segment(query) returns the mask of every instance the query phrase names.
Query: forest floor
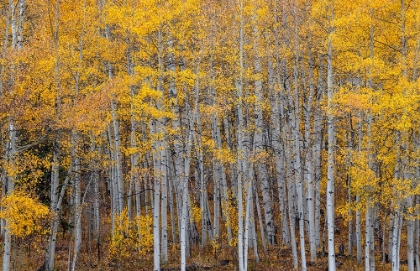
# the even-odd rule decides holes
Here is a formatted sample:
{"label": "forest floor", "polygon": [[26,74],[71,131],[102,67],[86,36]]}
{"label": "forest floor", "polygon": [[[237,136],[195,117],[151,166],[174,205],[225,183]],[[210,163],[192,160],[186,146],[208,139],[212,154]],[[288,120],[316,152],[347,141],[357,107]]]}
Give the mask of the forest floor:
{"label": "forest floor", "polygon": [[[97,250],[84,247],[78,257],[78,264],[76,270],[120,271],[131,270],[140,270],[149,271],[153,269],[153,254],[147,255],[142,258],[138,258],[135,256],[118,260],[110,261],[108,253],[106,248],[106,244],[102,244],[102,254],[98,259]],[[187,271],[211,270],[228,271],[238,270],[236,252],[236,248],[229,247],[221,248],[220,252],[215,255],[210,246],[206,248],[192,247],[191,256],[187,261]],[[260,261],[256,262],[251,251],[248,263],[248,270],[253,271],[264,270],[271,271],[284,271],[293,270],[291,255],[291,251],[287,249],[280,250],[273,246],[267,253],[260,252]],[[43,263],[43,253],[39,244],[32,243],[31,248],[24,244],[12,254],[12,270],[26,271],[33,270],[37,270]],[[337,270],[356,271],[361,271],[365,269],[363,264],[358,265],[355,256],[337,256]],[[68,247],[61,243],[57,248],[55,264],[55,270],[68,270]],[[174,252],[170,250],[168,263],[161,265],[161,271],[174,271],[179,270],[179,251]],[[328,270],[327,256],[319,256],[315,262],[308,262],[308,271],[323,270]],[[377,254],[376,270],[381,271],[391,270],[391,263],[382,263]],[[407,265],[402,261],[400,268],[401,271],[408,270]]]}
{"label": "forest floor", "polygon": [[[140,257],[137,251],[133,251],[120,258],[116,257],[112,258],[109,251],[110,242],[109,238],[102,238],[98,254],[98,246],[84,234],[83,244],[77,259],[77,270],[108,271],[120,271],[141,270],[148,271],[153,270],[153,251]],[[191,247],[190,256],[187,260],[187,271],[207,270],[230,271],[238,270],[237,248],[226,245],[221,245],[216,253],[210,243],[205,248],[197,244]],[[14,239],[11,260],[11,271],[37,271],[43,264],[45,255],[46,237],[41,238],[28,238],[24,240]],[[285,249],[278,246],[270,246],[265,253],[259,244],[259,263],[255,259],[252,248],[249,249],[248,270],[253,271],[265,270],[270,271],[284,271],[293,270],[292,254],[290,249]],[[73,252],[73,247],[68,242],[71,236],[64,237],[61,232],[56,246],[55,263],[55,270],[69,270],[69,258],[74,258],[69,251]],[[341,255],[336,255],[337,270],[356,271],[365,270],[364,264],[358,264],[355,256],[357,252],[353,247],[353,256]],[[168,248],[168,263],[161,264],[161,271],[174,271],[179,270],[180,251],[178,245],[170,244]],[[326,254],[320,251],[315,262],[309,262],[309,250],[306,254],[308,271],[323,270],[328,270],[328,260]],[[376,239],[375,245],[376,271],[387,271],[392,269],[391,264],[382,262],[380,247]],[[400,258],[401,260],[400,271],[408,270],[406,259],[406,235],[403,229],[402,234]],[[336,240],[346,240],[348,234],[346,228],[342,226],[342,231],[336,235]],[[108,227],[103,227],[104,232],[100,235],[105,236],[110,233]],[[298,254],[300,259],[300,251],[298,246]]]}

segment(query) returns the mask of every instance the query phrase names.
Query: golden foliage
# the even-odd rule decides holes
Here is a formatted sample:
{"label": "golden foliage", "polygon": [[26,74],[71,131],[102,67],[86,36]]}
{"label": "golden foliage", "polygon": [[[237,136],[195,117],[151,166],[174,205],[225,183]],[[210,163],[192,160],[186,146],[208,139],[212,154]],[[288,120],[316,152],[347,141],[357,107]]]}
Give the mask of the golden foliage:
{"label": "golden foliage", "polygon": [[115,228],[112,234],[109,250],[111,258],[119,261],[131,258],[135,254],[139,256],[145,256],[153,250],[153,220],[152,215],[136,216],[134,220],[129,220],[127,207],[126,207],[120,215],[115,215]]}
{"label": "golden foliage", "polygon": [[5,219],[7,223],[6,223],[12,235],[19,237],[23,237],[34,234],[44,234],[48,233],[47,227],[47,223],[50,218],[50,211],[48,207],[24,192],[14,190],[10,195],[3,197],[0,204],[1,204],[0,218]]}

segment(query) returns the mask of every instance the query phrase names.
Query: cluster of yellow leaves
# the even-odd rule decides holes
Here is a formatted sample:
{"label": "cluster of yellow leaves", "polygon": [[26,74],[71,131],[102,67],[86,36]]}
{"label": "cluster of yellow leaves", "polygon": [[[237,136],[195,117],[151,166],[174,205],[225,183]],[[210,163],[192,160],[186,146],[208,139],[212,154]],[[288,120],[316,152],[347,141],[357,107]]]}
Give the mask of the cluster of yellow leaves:
{"label": "cluster of yellow leaves", "polygon": [[238,230],[238,212],[236,204],[234,204],[234,197],[232,192],[228,189],[227,193],[228,197],[226,202],[222,202],[222,210],[224,210],[226,217],[226,219],[225,224],[226,228],[231,227],[232,233],[233,238],[230,240],[229,245],[233,247],[236,246],[237,242],[237,238],[234,236],[237,236]]}
{"label": "cluster of yellow leaves", "polygon": [[353,164],[349,170],[349,174],[352,180],[351,187],[352,191],[359,195],[364,196],[372,193],[377,184],[378,180],[375,173],[369,166],[368,158],[366,152],[354,152],[353,155]]}
{"label": "cluster of yellow leaves", "polygon": [[198,225],[202,218],[202,212],[199,206],[194,205],[191,209],[191,219],[190,217],[191,222],[195,222]]}
{"label": "cluster of yellow leaves", "polygon": [[48,207],[37,200],[32,198],[23,192],[15,191],[9,195],[2,198],[1,205],[0,218],[5,219],[8,227],[12,235],[19,237],[24,237],[33,234],[45,234],[48,232],[47,227],[50,216],[50,211]]}
{"label": "cluster of yellow leaves", "polygon": [[144,256],[151,252],[153,248],[153,220],[151,215],[138,216],[133,220],[129,220],[127,207],[125,208],[121,214],[115,216],[116,223],[109,248],[110,254],[112,259],[121,260],[131,258],[135,252],[139,256]]}
{"label": "cluster of yellow leaves", "polygon": [[217,253],[217,251],[218,251],[220,247],[220,242],[218,234],[217,236],[216,234],[211,242],[212,247],[214,252]]}
{"label": "cluster of yellow leaves", "polygon": [[211,138],[207,138],[209,139],[203,139],[203,145],[208,151],[213,153],[214,157],[218,162],[226,164],[234,164],[236,161],[236,157],[228,147],[218,147],[216,142]]}

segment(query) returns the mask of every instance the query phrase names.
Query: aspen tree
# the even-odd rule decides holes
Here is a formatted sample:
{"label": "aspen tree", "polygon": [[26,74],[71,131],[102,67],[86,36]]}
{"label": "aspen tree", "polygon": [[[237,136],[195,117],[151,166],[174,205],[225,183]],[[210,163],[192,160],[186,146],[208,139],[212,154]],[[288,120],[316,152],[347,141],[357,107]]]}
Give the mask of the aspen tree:
{"label": "aspen tree", "polygon": [[244,78],[243,74],[244,68],[243,52],[244,42],[244,0],[240,0],[239,5],[239,77],[236,82],[238,102],[237,115],[238,120],[237,135],[238,146],[237,147],[237,190],[238,212],[238,235],[237,240],[239,268],[240,271],[246,270],[245,267],[246,265],[244,255],[244,245],[243,241],[244,237],[243,213],[243,192],[242,194],[243,186],[243,182],[245,174],[245,160],[246,154],[244,142],[244,130],[245,128],[243,116],[243,83]]}
{"label": "aspen tree", "polygon": [[[330,271],[336,271],[335,254],[335,243],[334,239],[335,225],[334,205],[335,197],[335,189],[334,185],[335,179],[335,146],[336,142],[335,137],[335,119],[332,112],[333,108],[332,100],[334,91],[333,76],[333,50],[331,38],[330,36],[328,42],[327,61],[328,63],[327,82],[328,110],[327,114],[328,132],[328,171],[327,192],[327,216],[328,238],[328,265]],[[328,30],[328,34],[331,35],[335,32],[331,22],[334,20],[334,0],[330,5],[330,12]]]}
{"label": "aspen tree", "polygon": [[[265,152],[263,148],[264,142],[264,124],[262,108],[263,104],[262,70],[260,57],[259,55],[260,47],[259,43],[260,35],[258,27],[258,22],[257,13],[260,8],[256,1],[253,1],[254,9],[252,21],[252,32],[254,55],[254,70],[256,79],[254,84],[255,90],[255,94],[257,98],[257,103],[254,110],[255,111],[254,122],[255,127],[254,136],[255,148],[256,154],[263,156]],[[265,162],[263,161],[257,163],[257,174],[261,183],[261,189],[263,198],[264,214],[267,237],[269,244],[273,245],[276,243],[275,236],[272,204],[270,194],[270,188],[268,180],[268,174]]]}
{"label": "aspen tree", "polygon": [[[82,242],[82,203],[82,199],[81,174],[80,176],[81,168],[81,162],[79,156],[80,156],[78,148],[79,140],[79,135],[78,131],[73,130],[71,136],[71,159],[74,159],[74,171],[73,175],[74,177],[73,181],[74,187],[73,186],[74,200],[74,210],[75,218],[74,216],[75,226],[75,240],[73,256],[72,265],[72,271],[76,270],[77,262],[77,258],[81,248]],[[79,61],[79,68],[83,60],[83,41],[85,33],[86,11],[86,4],[83,11],[83,21],[80,34],[78,47],[79,53],[78,59]],[[76,71],[75,80],[75,100],[79,97],[80,83],[80,75],[79,71]],[[74,105],[76,105],[76,101],[73,101]]]}
{"label": "aspen tree", "polygon": [[289,93],[293,98],[293,107],[294,111],[292,114],[292,130],[294,142],[294,169],[296,185],[296,191],[298,198],[297,204],[298,208],[297,218],[299,219],[299,230],[301,257],[301,265],[302,270],[306,271],[306,258],[305,233],[304,229],[305,219],[304,215],[303,190],[302,169],[300,143],[301,139],[300,132],[300,120],[301,116],[300,109],[299,81],[298,79],[299,73],[298,69],[299,65],[299,57],[300,53],[299,48],[299,28],[296,2],[295,0],[293,7],[295,46],[295,60],[293,72],[294,88],[294,93]]}
{"label": "aspen tree", "polygon": [[308,62],[309,74],[308,82],[309,84],[309,95],[307,99],[307,103],[305,113],[305,139],[304,139],[306,151],[305,158],[305,169],[304,176],[306,181],[307,193],[307,203],[309,226],[309,237],[311,261],[314,261],[316,258],[316,244],[315,221],[315,185],[314,162],[312,149],[313,145],[310,133],[311,133],[311,121],[313,113],[313,101],[315,93],[314,79],[313,68],[314,65],[312,55],[312,48],[309,46],[308,51],[309,64]]}
{"label": "aspen tree", "polygon": [[[285,121],[283,102],[284,94],[280,93],[286,91],[280,87],[284,85],[282,77],[282,70],[284,63],[280,59],[280,29],[279,25],[280,25],[277,8],[278,2],[274,0],[274,13],[276,25],[274,30],[275,38],[275,57],[276,61],[275,63],[277,68],[275,72],[274,70],[277,89],[274,90],[271,107],[273,111],[272,116],[272,123],[275,124],[275,128],[272,132],[273,143],[272,143],[275,153],[276,165],[277,183],[278,187],[280,211],[282,215],[282,229],[283,241],[287,247],[290,245],[289,229],[287,224],[288,218],[286,194],[286,184],[285,180],[286,176],[285,171],[286,171],[285,158],[285,143],[284,130],[281,129],[281,123]],[[284,12],[282,15],[285,16]]]}
{"label": "aspen tree", "polygon": [[[155,140],[158,141],[153,144],[153,167],[154,171],[153,182],[153,189],[154,193],[153,198],[153,226],[154,248],[154,270],[156,271],[160,270],[160,237],[159,233],[160,229],[160,198],[161,194],[160,187],[161,187],[159,178],[160,174],[161,165],[160,156],[160,150],[162,146],[161,140]],[[157,90],[163,92],[163,50],[162,31],[160,27],[157,34],[158,36],[158,75]],[[160,132],[161,126],[159,120],[152,120],[151,124],[150,129],[152,135],[156,135]],[[158,100],[157,104],[157,108],[160,109],[162,108],[162,102]]]}
{"label": "aspen tree", "polygon": [[[10,0],[8,7],[11,21],[10,22],[12,39],[11,48],[14,52],[18,52],[22,50],[23,35],[24,11],[24,7],[25,3],[24,0],[19,0],[15,6],[15,1]],[[11,116],[8,121],[8,140],[6,143],[6,151],[5,155],[7,163],[13,164],[17,152],[16,147],[17,136],[15,119]],[[7,220],[2,230],[4,231],[4,242],[3,265],[3,271],[6,271],[10,270],[11,242],[11,235]],[[10,174],[6,173],[4,178],[5,186],[5,191],[8,195],[13,192],[15,179],[14,173]],[[18,67],[12,64],[11,69],[12,69],[11,73],[10,84],[12,89],[9,91],[13,91],[15,78]]]}
{"label": "aspen tree", "polygon": [[[61,203],[58,193],[59,182],[60,150],[60,135],[59,133],[57,139],[53,141],[53,156],[51,178],[51,190],[50,194],[51,202],[51,211],[56,213],[57,217],[58,216],[61,208],[58,204],[59,200]],[[54,35],[54,39],[56,59],[55,75],[57,92],[57,105],[61,104],[60,97],[60,84],[59,71],[60,67],[58,51],[59,41],[59,24],[58,20],[59,12],[59,1],[56,1],[54,12],[54,24],[55,28]],[[53,218],[51,225],[51,232],[47,249],[46,259],[44,264],[47,271],[50,271],[54,269],[54,262],[55,250],[58,227],[58,217],[54,219]],[[63,185],[65,191],[66,186],[67,185]],[[57,112],[59,109],[57,107]]]}

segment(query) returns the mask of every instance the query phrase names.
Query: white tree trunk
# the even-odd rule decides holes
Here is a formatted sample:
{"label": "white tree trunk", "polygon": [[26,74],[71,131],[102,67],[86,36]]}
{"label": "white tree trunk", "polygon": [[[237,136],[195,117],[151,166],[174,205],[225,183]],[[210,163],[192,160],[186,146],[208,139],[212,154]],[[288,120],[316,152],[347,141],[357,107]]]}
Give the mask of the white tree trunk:
{"label": "white tree trunk", "polygon": [[[20,51],[22,48],[22,41],[23,29],[20,28],[19,25],[23,25],[24,21],[23,15],[24,9],[24,0],[18,0],[17,6],[19,10],[16,10],[15,1],[11,0],[9,2],[9,11],[11,15],[12,41],[12,45],[11,43],[12,50],[16,50]],[[16,152],[16,142],[17,138],[16,132],[15,121],[13,118],[9,118],[8,135],[8,141],[6,144],[6,155],[5,155],[7,163],[14,163]],[[4,232],[4,242],[3,265],[3,271],[7,271],[10,270],[11,243],[11,234],[9,228],[7,219],[3,228]],[[11,176],[6,173],[6,190],[5,192],[8,196],[14,189],[14,182],[15,176]],[[10,83],[13,91],[15,67],[12,65],[11,78]]]}
{"label": "white tree trunk", "polygon": [[[257,239],[256,226],[255,219],[255,215],[254,208],[253,199],[250,199],[250,209],[249,209],[251,213],[250,214],[250,221],[248,221],[252,224],[250,225],[252,233],[252,244],[254,256],[255,261],[258,262],[260,258],[259,257]],[[253,186],[252,193],[254,197],[255,195],[255,190],[253,185],[251,184]]]}
{"label": "white tree trunk", "polygon": [[[273,246],[276,242],[273,215],[273,211],[271,197],[271,191],[269,183],[266,164],[264,160],[256,161],[257,165],[257,173],[261,187],[263,201],[265,225],[268,243]],[[259,155],[264,152],[264,147],[263,136],[264,126],[262,110],[263,97],[262,88],[262,81],[259,77],[254,83],[255,91],[257,98],[257,103],[255,107],[254,126],[255,124],[254,138],[256,155]],[[260,47],[259,44],[259,30],[257,26],[256,15],[256,10],[254,10],[253,22],[253,32],[254,66],[254,70],[255,74],[262,74],[261,64],[259,56]],[[257,5],[253,8],[256,9]]]}
{"label": "white tree trunk", "polygon": [[[414,223],[415,225],[414,221],[410,218],[408,218],[406,222],[407,234],[407,255],[408,267],[408,271],[414,271]],[[409,203],[408,204],[408,209],[412,203],[413,202],[411,202]],[[407,200],[411,201],[412,200],[412,196],[410,196],[410,199]]]}
{"label": "white tree trunk", "polygon": [[[295,183],[293,179],[294,162],[293,157],[291,150],[292,146],[288,144],[285,145],[285,160],[288,161],[287,168],[287,181],[288,203],[288,209],[290,232],[290,240],[292,248],[292,259],[294,268],[297,269],[298,267],[298,259],[296,238],[295,234],[296,226],[296,217],[297,219],[296,204],[297,204],[296,199]],[[286,122],[285,126],[286,131],[290,131],[289,122]],[[288,135],[285,142],[294,142],[290,139],[290,135]]]}
{"label": "white tree trunk", "polygon": [[370,256],[370,250],[371,244],[373,241],[373,232],[371,232],[371,226],[373,225],[372,216],[372,208],[370,205],[370,201],[367,202],[366,211],[365,228],[366,232],[365,237],[365,269],[366,271],[370,271],[371,269]]}
{"label": "white tree trunk", "polygon": [[295,1],[293,8],[294,13],[295,47],[295,59],[293,75],[294,77],[294,87],[293,100],[293,104],[294,112],[291,114],[292,118],[291,122],[292,124],[292,129],[294,144],[294,177],[296,184],[296,190],[298,198],[297,207],[298,212],[297,217],[299,220],[299,230],[301,257],[301,267],[302,271],[306,271],[306,252],[304,224],[305,224],[304,206],[303,197],[303,189],[302,170],[300,144],[301,139],[300,132],[300,107],[299,82],[298,78],[299,74],[298,67],[299,69],[299,33],[298,35],[299,28],[297,14],[297,9]]}
{"label": "white tree trunk", "polygon": [[244,234],[243,226],[243,194],[242,196],[243,185],[242,183],[244,179],[245,164],[244,160],[246,156],[246,152],[244,142],[244,132],[245,128],[244,121],[242,104],[243,96],[243,79],[244,65],[243,58],[244,36],[244,20],[243,16],[244,8],[244,0],[240,0],[240,31],[239,36],[240,40],[239,47],[239,76],[237,84],[237,96],[239,100],[237,107],[237,113],[238,117],[237,126],[237,189],[238,215],[238,236],[237,240],[238,256],[238,263],[239,271],[245,271],[245,267],[243,245],[243,232]]}
{"label": "white tree trunk", "polygon": [[71,156],[74,161],[74,170],[73,175],[74,177],[73,182],[74,204],[74,245],[72,265],[72,271],[76,270],[77,260],[78,254],[80,250],[82,242],[81,218],[82,212],[81,188],[80,171],[80,160],[77,153],[76,149],[77,147],[78,137],[75,132],[72,136],[72,152]]}
{"label": "white tree trunk", "polygon": [[[353,245],[353,213],[351,205],[353,200],[353,197],[351,187],[351,177],[348,173],[347,176],[347,200],[349,204],[348,213],[349,218],[350,218],[348,222],[348,255],[350,256],[352,255]],[[351,124],[352,119],[352,115],[350,113],[349,115],[349,132],[347,135],[348,149],[347,151],[348,153],[346,157],[346,163],[347,167],[351,167],[352,159],[352,152],[354,151],[353,146],[353,139],[352,122]]]}
{"label": "white tree trunk", "polygon": [[[419,247],[419,243],[420,233],[419,235],[420,225],[419,220],[420,219],[416,218],[414,224],[414,259],[416,264],[417,270],[418,271],[420,271],[420,266]],[[417,205],[419,204],[419,200],[418,196],[415,196],[415,204]],[[419,173],[417,169],[416,176],[417,181],[418,179]],[[416,209],[416,213],[417,217],[419,215],[419,211],[417,210]]]}
{"label": "white tree trunk", "polygon": [[58,219],[59,212],[59,208],[57,208],[58,198],[58,194],[59,178],[60,148],[57,141],[53,141],[53,159],[51,175],[51,190],[50,194],[51,204],[51,212],[56,213],[56,216],[51,223],[49,241],[47,249],[47,253],[45,265],[45,269],[48,271],[52,271],[54,268],[54,262],[56,239],[57,233],[59,220]]}
{"label": "white tree trunk", "polygon": [[188,141],[184,144],[186,144],[185,149],[185,155],[184,168],[182,182],[182,206],[181,229],[181,236],[180,240],[181,252],[181,271],[186,271],[186,261],[187,241],[188,243],[187,236],[187,229],[189,221],[189,217],[188,212],[189,208],[188,187],[188,183],[190,172],[191,149],[193,132],[192,131],[194,122],[195,121],[191,120],[189,129],[187,137]]}
{"label": "white tree trunk", "polygon": [[260,229],[260,233],[263,246],[264,252],[267,252],[267,245],[264,228],[262,218],[261,210],[259,202],[259,196],[258,189],[254,181],[253,184],[255,192],[255,199],[257,212],[259,224]]}
{"label": "white tree trunk", "polygon": [[[315,177],[315,189],[314,193],[315,203],[315,239],[316,247],[320,249],[321,243],[321,239],[320,235],[321,229],[321,185],[321,148],[323,139],[322,132],[322,123],[323,118],[319,111],[314,115],[314,131],[315,135],[314,140],[315,140],[312,151],[313,155]],[[319,105],[319,102],[316,103]]]}
{"label": "white tree trunk", "polygon": [[165,142],[164,146],[161,151],[161,165],[160,169],[161,177],[161,259],[164,264],[168,261],[168,228],[167,217],[168,195],[168,190],[167,167],[167,163],[169,152],[167,149]]}
{"label": "white tree trunk", "polygon": [[[162,154],[164,154],[164,150],[165,146],[162,140],[156,140],[158,141],[153,143],[153,166],[154,170],[153,183],[153,225],[154,247],[154,271],[160,271],[160,212],[161,190],[162,159]],[[163,52],[162,31],[160,28],[158,31],[158,77],[157,90],[163,92]],[[150,131],[152,135],[162,132],[162,123],[158,120],[153,120],[151,124]],[[163,102],[159,100],[156,105],[158,110],[162,110],[162,104]],[[164,173],[166,174],[166,168]]]}
{"label": "white tree trunk", "polygon": [[176,228],[175,217],[175,213],[174,198],[173,194],[174,184],[173,182],[174,178],[174,174],[173,163],[169,162],[168,168],[169,172],[168,179],[169,183],[168,184],[169,192],[169,204],[170,212],[171,224],[171,228],[172,242],[175,243],[177,242]]}
{"label": "white tree trunk", "polygon": [[250,223],[250,219],[251,215],[250,215],[252,203],[252,192],[253,188],[251,183],[253,178],[254,178],[254,172],[252,167],[252,163],[249,163],[248,170],[248,178],[247,178],[245,183],[246,193],[246,205],[245,222],[244,243],[244,253],[243,257],[244,261],[244,270],[247,270],[248,257],[249,239],[251,234]]}
{"label": "white tree trunk", "polygon": [[[153,229],[154,251],[154,271],[160,271],[160,189],[161,187],[159,179],[160,161],[160,153],[153,153],[153,166],[154,170],[153,185],[153,204],[152,208],[153,218]],[[157,128],[156,128],[158,121],[154,120],[152,122],[150,130],[152,134],[156,133]],[[160,146],[159,142],[155,142],[153,148],[155,151],[159,150]]]}
{"label": "white tree trunk", "polygon": [[314,96],[313,71],[313,61],[312,57],[311,48],[308,49],[309,67],[309,96],[304,115],[305,115],[305,159],[305,164],[304,177],[306,181],[306,192],[307,190],[306,198],[308,214],[309,226],[309,237],[310,249],[311,261],[316,261],[316,245],[315,222],[315,195],[314,189],[315,183],[314,168],[314,164],[312,148],[313,146],[311,136],[312,105]]}
{"label": "white tree trunk", "polygon": [[272,101],[271,107],[272,109],[272,117],[271,121],[275,126],[272,137],[272,143],[275,154],[276,175],[278,191],[279,199],[279,206],[281,217],[281,226],[282,238],[283,245],[290,246],[290,241],[288,224],[287,201],[285,177],[284,147],[284,143],[282,138],[281,133],[280,121],[284,118],[280,108],[281,104],[280,98],[277,93],[273,93],[271,101]]}
{"label": "white tree trunk", "polygon": [[393,223],[394,222],[392,234],[392,258],[391,256],[392,271],[398,271],[400,262],[399,255],[399,241],[400,235],[399,237],[400,231],[400,226],[401,214],[399,209],[395,212],[394,219]]}
{"label": "white tree trunk", "polygon": [[[327,116],[328,134],[328,157],[327,180],[327,188],[326,192],[327,196],[326,206],[327,212],[328,243],[328,265],[330,271],[336,271],[335,254],[335,245],[334,232],[335,228],[334,203],[335,187],[334,189],[335,181],[335,146],[336,142],[335,137],[335,118],[332,112],[329,112]],[[331,39],[328,43],[328,53],[327,57],[328,63],[327,86],[328,94],[328,110],[333,110],[332,100],[333,96],[333,81],[332,50],[332,43]],[[334,19],[334,12],[333,10],[331,18]],[[331,29],[328,31],[333,32],[333,30]]]}

